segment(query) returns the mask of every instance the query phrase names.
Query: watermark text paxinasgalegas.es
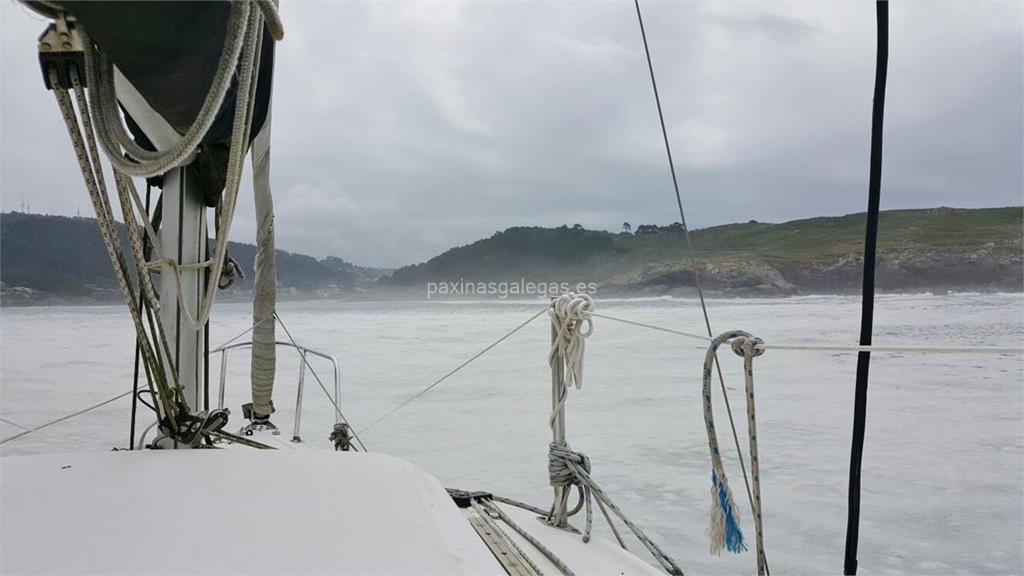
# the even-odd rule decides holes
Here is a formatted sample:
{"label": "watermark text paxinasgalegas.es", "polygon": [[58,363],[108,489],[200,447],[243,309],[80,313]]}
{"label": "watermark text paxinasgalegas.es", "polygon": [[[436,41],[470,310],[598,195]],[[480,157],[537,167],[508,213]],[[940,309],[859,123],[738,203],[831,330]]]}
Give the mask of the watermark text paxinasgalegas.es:
{"label": "watermark text paxinasgalegas.es", "polygon": [[454,297],[474,296],[495,297],[502,299],[519,296],[526,297],[553,297],[568,292],[594,294],[598,289],[598,284],[593,282],[534,282],[521,279],[517,281],[474,282],[463,279],[452,282],[427,282],[427,299],[437,296]]}

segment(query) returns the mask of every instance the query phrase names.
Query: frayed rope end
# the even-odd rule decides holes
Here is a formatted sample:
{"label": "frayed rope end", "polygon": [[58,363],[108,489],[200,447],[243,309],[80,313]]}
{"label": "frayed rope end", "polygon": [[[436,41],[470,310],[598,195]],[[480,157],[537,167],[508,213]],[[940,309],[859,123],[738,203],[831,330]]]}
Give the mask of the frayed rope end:
{"label": "frayed rope end", "polygon": [[721,476],[713,471],[711,492],[712,502],[708,535],[710,539],[710,550],[712,554],[720,555],[723,548],[734,553],[739,553],[747,550],[739,524],[739,516],[734,502],[732,493],[723,474]]}

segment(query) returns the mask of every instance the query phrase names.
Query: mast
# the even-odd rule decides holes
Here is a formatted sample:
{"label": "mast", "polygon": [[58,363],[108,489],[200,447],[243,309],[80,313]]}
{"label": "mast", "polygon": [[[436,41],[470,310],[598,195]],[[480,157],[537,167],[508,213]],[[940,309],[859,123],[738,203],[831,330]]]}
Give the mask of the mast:
{"label": "mast", "polygon": [[[63,115],[119,286],[130,312],[162,436],[161,446],[190,447],[211,439],[228,421],[224,410],[209,411],[207,357],[210,317],[217,290],[229,286],[240,270],[228,253],[228,239],[245,158],[254,137],[261,135],[256,180],[258,211],[265,216],[259,239],[271,256],[261,258],[256,311],[267,320],[274,315],[272,215],[269,184],[269,113],[274,40],[282,39],[283,28],[273,0],[205,3],[31,2],[25,3],[54,21],[39,39],[40,62],[46,86],[52,90]],[[270,341],[258,347],[263,370],[254,370],[254,401],[258,379],[264,404],[269,406],[273,382],[273,320],[254,327]],[[125,256],[108,196],[99,150],[111,165],[131,256]],[[144,211],[132,178],[142,178],[163,188],[156,215]],[[208,246],[208,208],[215,208],[215,246]],[[145,246],[157,248],[153,259]]]}
{"label": "mast", "polygon": [[191,264],[198,264],[206,260],[207,248],[206,206],[202,198],[201,186],[193,170],[187,165],[172,170],[163,177],[163,224],[160,230],[160,239],[164,252],[176,260],[181,268],[181,303],[177,298],[178,287],[175,275],[167,271],[160,274],[159,297],[162,303],[160,321],[169,340],[173,362],[167,362],[167,368],[176,367],[184,398],[193,411],[206,410],[203,382],[206,344],[204,327],[208,325],[209,319],[202,326],[194,327],[184,321],[182,307],[186,306],[194,317],[206,298],[205,273],[202,269],[186,267]]}
{"label": "mast", "polygon": [[[208,320],[199,326],[193,326],[184,320],[188,316],[196,317],[207,296],[205,270],[189,266],[207,261],[207,208],[204,198],[203,187],[193,166],[193,161],[168,171],[162,176],[161,210],[159,238],[164,253],[178,262],[182,299],[178,300],[178,280],[172,271],[163,267],[157,287],[161,307],[159,320],[169,343],[164,355],[170,354],[170,362],[165,362],[168,380],[172,378],[171,370],[177,370],[183,398],[194,412],[208,408],[204,389]],[[114,82],[118,101],[130,117],[156,148],[167,149],[179,143],[182,138],[160,114],[153,110],[135,87],[115,68]]]}

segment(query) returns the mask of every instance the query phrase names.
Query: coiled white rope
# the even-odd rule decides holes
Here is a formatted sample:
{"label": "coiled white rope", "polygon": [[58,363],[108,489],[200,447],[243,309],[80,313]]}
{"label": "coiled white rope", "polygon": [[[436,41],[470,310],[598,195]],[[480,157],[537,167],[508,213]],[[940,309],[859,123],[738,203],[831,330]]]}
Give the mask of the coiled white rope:
{"label": "coiled white rope", "polygon": [[85,65],[90,87],[94,92],[90,108],[96,124],[98,138],[112,165],[121,172],[131,176],[144,178],[162,174],[186,161],[195,151],[213,123],[229,90],[246,35],[251,5],[249,1],[231,2],[224,45],[211,86],[193,123],[176,145],[164,151],[149,151],[140,147],[128,133],[121,120],[114,85],[113,61],[96,49],[84,28],[80,28],[85,46]]}
{"label": "coiled white rope", "polygon": [[586,338],[591,334],[593,329],[591,317],[593,306],[592,298],[588,295],[569,292],[553,300],[548,310],[549,315],[557,330],[557,339],[553,344],[549,354],[549,362],[554,362],[556,358],[562,358],[565,364],[564,382],[568,388],[574,386],[579,390],[582,386],[582,365]]}
{"label": "coiled white rope", "polygon": [[[97,93],[90,103],[90,110],[96,122],[98,137],[111,162],[120,172],[132,176],[145,178],[162,174],[184,163],[195,151],[213,123],[231,86],[232,80],[243,53],[244,42],[254,29],[261,32],[264,19],[271,36],[276,40],[283,38],[283,26],[278,13],[276,3],[270,0],[255,0],[258,11],[252,9],[249,0],[231,1],[224,44],[215,74],[203,103],[192,125],[175,145],[164,151],[146,150],[136,144],[121,122],[114,86],[113,64],[105,55],[98,51],[82,28],[86,72],[90,85]],[[239,93],[244,94],[240,76]]]}
{"label": "coiled white rope", "polygon": [[552,426],[563,407],[569,387],[581,389],[583,382],[583,361],[586,338],[590,336],[593,330],[592,318],[593,310],[593,300],[589,295],[568,292],[551,301],[548,311],[555,334],[548,356],[549,365],[554,368],[557,362],[562,364],[562,384],[558,401],[554,407],[549,421]]}
{"label": "coiled white rope", "polygon": [[[585,454],[573,450],[564,439],[564,407],[569,387],[581,388],[582,382],[585,341],[593,332],[594,303],[589,295],[569,292],[554,299],[547,310],[551,320],[553,340],[548,357],[557,398],[549,420],[554,440],[549,446],[549,484],[556,488],[556,499],[547,518],[550,525],[563,526],[566,518],[578,512],[584,504],[586,513],[583,541],[590,542],[593,521],[593,501],[597,504],[621,546],[625,545],[609,514],[609,510],[622,521],[669,574],[684,574],[678,564],[629,519],[591,477],[591,462]],[[573,485],[580,490],[581,502],[573,511],[566,511],[565,503],[568,492]]]}
{"label": "coiled white rope", "polygon": [[[260,46],[265,16],[268,29],[276,40],[284,34],[275,3],[269,0],[256,0],[257,9],[252,9],[250,0],[231,2],[224,47],[211,87],[193,124],[179,142],[168,150],[155,152],[142,149],[128,133],[121,121],[113,79],[113,63],[93,45],[85,30],[80,27],[85,47],[86,71],[91,89],[88,110],[94,120],[97,137],[116,173],[120,191],[129,197],[137,210],[143,214],[142,201],[129,176],[146,177],[162,174],[188,161],[192,156],[209,129],[221,107],[238,68],[238,80],[222,211],[219,217],[215,251],[212,258],[196,265],[180,266],[163,251],[160,241],[146,217],[141,218],[158,258],[143,267],[150,269],[156,264],[166,266],[175,277],[178,303],[185,323],[192,328],[200,328],[209,318],[226,259],[227,241],[237,199],[242,169],[250,135],[261,54]],[[211,267],[205,298],[194,313],[184,302],[181,287],[181,269]]]}

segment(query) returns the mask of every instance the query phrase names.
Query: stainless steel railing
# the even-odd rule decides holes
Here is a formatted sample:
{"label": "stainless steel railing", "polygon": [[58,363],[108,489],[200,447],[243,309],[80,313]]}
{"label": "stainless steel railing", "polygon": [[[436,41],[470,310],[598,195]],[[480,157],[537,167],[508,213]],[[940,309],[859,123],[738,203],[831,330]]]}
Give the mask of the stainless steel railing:
{"label": "stainless steel railing", "polygon": [[[334,379],[334,398],[329,398],[332,402],[335,414],[335,424],[343,422],[340,407],[341,385],[341,377],[340,366],[336,358],[328,354],[311,349],[292,342],[276,341],[275,345],[295,349],[300,356],[299,374],[296,397],[296,404],[293,428],[293,442],[301,442],[300,430],[303,401],[305,376],[307,368],[312,371],[307,356],[311,355],[327,360],[332,364]],[[251,348],[253,341],[244,341],[223,346],[210,351],[210,355],[221,353],[221,359],[218,395],[218,408],[223,409],[224,405],[227,371],[228,351],[243,348]],[[313,372],[315,378],[317,373]]]}

